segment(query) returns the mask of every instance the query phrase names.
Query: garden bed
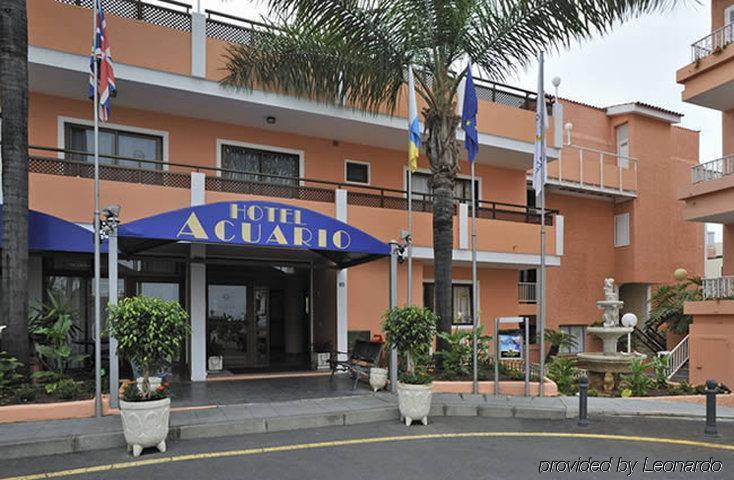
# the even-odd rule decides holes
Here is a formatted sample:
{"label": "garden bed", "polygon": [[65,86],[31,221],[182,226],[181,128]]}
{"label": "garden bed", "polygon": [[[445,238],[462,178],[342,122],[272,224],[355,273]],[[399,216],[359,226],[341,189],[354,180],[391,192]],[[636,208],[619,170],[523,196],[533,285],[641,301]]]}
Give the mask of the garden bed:
{"label": "garden bed", "polygon": [[[19,404],[0,406],[0,423],[6,423],[47,420],[55,420],[79,418],[87,418],[95,416],[95,402],[93,398],[86,400],[59,402]],[[109,395],[103,395],[102,402],[104,415],[112,414],[109,404]]]}
{"label": "garden bed", "polygon": [[[473,382],[464,380],[452,381],[435,380],[433,383],[433,393],[458,393],[469,394],[473,393]],[[500,380],[498,395],[524,396],[525,381],[508,380]],[[478,381],[479,394],[495,394],[495,381]],[[544,396],[558,396],[558,391],[556,384],[549,379],[545,379],[544,388]],[[529,395],[536,396],[539,394],[539,382],[533,381],[529,383]]]}

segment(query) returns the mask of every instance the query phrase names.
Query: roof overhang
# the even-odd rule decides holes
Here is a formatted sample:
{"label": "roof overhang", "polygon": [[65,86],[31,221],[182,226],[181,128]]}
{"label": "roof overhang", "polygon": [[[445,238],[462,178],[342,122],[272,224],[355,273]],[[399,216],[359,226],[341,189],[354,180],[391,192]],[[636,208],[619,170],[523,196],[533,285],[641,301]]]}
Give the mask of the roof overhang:
{"label": "roof overhang", "polygon": [[[148,110],[153,106],[159,112],[232,124],[398,150],[406,150],[407,122],[404,118],[382,114],[371,114],[348,108],[343,108],[285,95],[254,90],[250,92],[225,87],[214,81],[139,67],[132,65],[116,63],[115,74],[119,93],[112,103],[116,106]],[[29,88],[33,92],[87,101],[86,93],[89,59],[83,56],[29,45]],[[534,143],[502,136],[479,133],[480,148],[477,158],[478,163],[489,164],[506,168],[531,169]],[[558,158],[560,149],[548,147],[548,158]],[[276,124],[267,124],[266,117],[276,117]],[[459,130],[456,140],[463,141],[463,131]]]}
{"label": "roof overhang", "polygon": [[613,116],[627,114],[635,114],[662,121],[672,124],[680,123],[682,118],[682,114],[666,110],[650,105],[643,104],[636,102],[629,103],[611,106],[606,108],[606,114],[609,116]]}
{"label": "roof overhang", "polygon": [[[94,237],[92,232],[74,223],[48,214],[33,210],[28,211],[28,251],[43,251],[85,253],[94,253]],[[3,233],[1,228],[3,216],[3,205],[0,203],[0,250],[3,245]],[[102,252],[106,252],[106,244],[99,247]]]}

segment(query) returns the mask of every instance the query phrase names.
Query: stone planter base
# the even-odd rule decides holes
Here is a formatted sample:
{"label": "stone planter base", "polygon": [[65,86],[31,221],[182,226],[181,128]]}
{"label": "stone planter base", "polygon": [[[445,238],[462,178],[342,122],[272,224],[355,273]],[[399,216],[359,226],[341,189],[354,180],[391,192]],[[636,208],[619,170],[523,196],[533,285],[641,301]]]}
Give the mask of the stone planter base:
{"label": "stone planter base", "polygon": [[432,384],[420,385],[405,384],[398,381],[397,387],[399,408],[401,420],[405,422],[406,426],[410,426],[413,420],[420,420],[424,425],[428,425],[428,415],[430,411],[432,395]]}
{"label": "stone planter base", "polygon": [[384,388],[387,382],[388,369],[374,367],[370,369],[370,373],[369,382],[374,392],[376,392],[381,389]]}
{"label": "stone planter base", "polygon": [[127,402],[120,400],[120,409],[125,439],[128,446],[128,451],[132,451],[134,457],[139,456],[144,448],[155,447],[162,453],[166,451],[166,438],[169,430],[170,398],[160,400],[143,402]]}

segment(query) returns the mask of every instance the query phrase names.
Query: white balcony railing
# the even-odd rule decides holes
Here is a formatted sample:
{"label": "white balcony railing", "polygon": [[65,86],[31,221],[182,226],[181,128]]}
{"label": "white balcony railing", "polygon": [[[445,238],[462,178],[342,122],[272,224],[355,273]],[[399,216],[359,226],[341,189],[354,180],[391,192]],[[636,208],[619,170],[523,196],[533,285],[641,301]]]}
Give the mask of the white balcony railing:
{"label": "white balcony railing", "polygon": [[668,362],[668,379],[672,378],[689,359],[689,335],[686,335],[675,347],[666,354]]}
{"label": "white balcony railing", "polygon": [[734,276],[722,276],[724,277],[710,278],[703,278],[703,300],[716,299],[734,299]]}
{"label": "white balcony railing", "polygon": [[575,145],[566,144],[558,161],[548,163],[548,183],[562,188],[618,197],[618,196],[633,197],[637,196],[637,160],[629,157],[618,155],[614,153]]}
{"label": "white balcony railing", "polygon": [[521,303],[537,303],[536,283],[534,282],[518,282],[518,301]]}
{"label": "white balcony railing", "polygon": [[691,170],[691,182],[694,184],[717,179],[734,173],[734,155],[732,155],[693,166]]}
{"label": "white balcony railing", "polygon": [[734,41],[734,24],[728,24],[714,31],[705,37],[692,44],[692,61],[695,62],[711,54],[720,52],[721,50]]}

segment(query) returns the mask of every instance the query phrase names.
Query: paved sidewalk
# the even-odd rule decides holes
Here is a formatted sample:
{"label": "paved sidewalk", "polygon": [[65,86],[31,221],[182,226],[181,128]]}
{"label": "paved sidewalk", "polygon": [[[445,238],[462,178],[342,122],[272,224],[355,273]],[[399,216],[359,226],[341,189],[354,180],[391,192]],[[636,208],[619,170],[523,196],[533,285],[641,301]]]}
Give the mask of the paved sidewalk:
{"label": "paved sidewalk", "polygon": [[[380,392],[376,394],[279,402],[222,405],[172,413],[169,440],[219,437],[330,426],[339,426],[398,419],[397,398],[389,393]],[[115,416],[100,418],[0,424],[0,458],[20,458],[122,447],[124,443],[120,420]],[[521,397],[498,397],[481,395],[434,394],[431,416],[472,416],[558,420],[577,417],[578,412],[578,397],[527,398]],[[657,401],[609,398],[589,398],[589,414],[592,420],[594,416],[637,416],[691,418],[704,418],[705,412],[704,405]],[[734,422],[734,408],[719,407],[717,418]]]}

